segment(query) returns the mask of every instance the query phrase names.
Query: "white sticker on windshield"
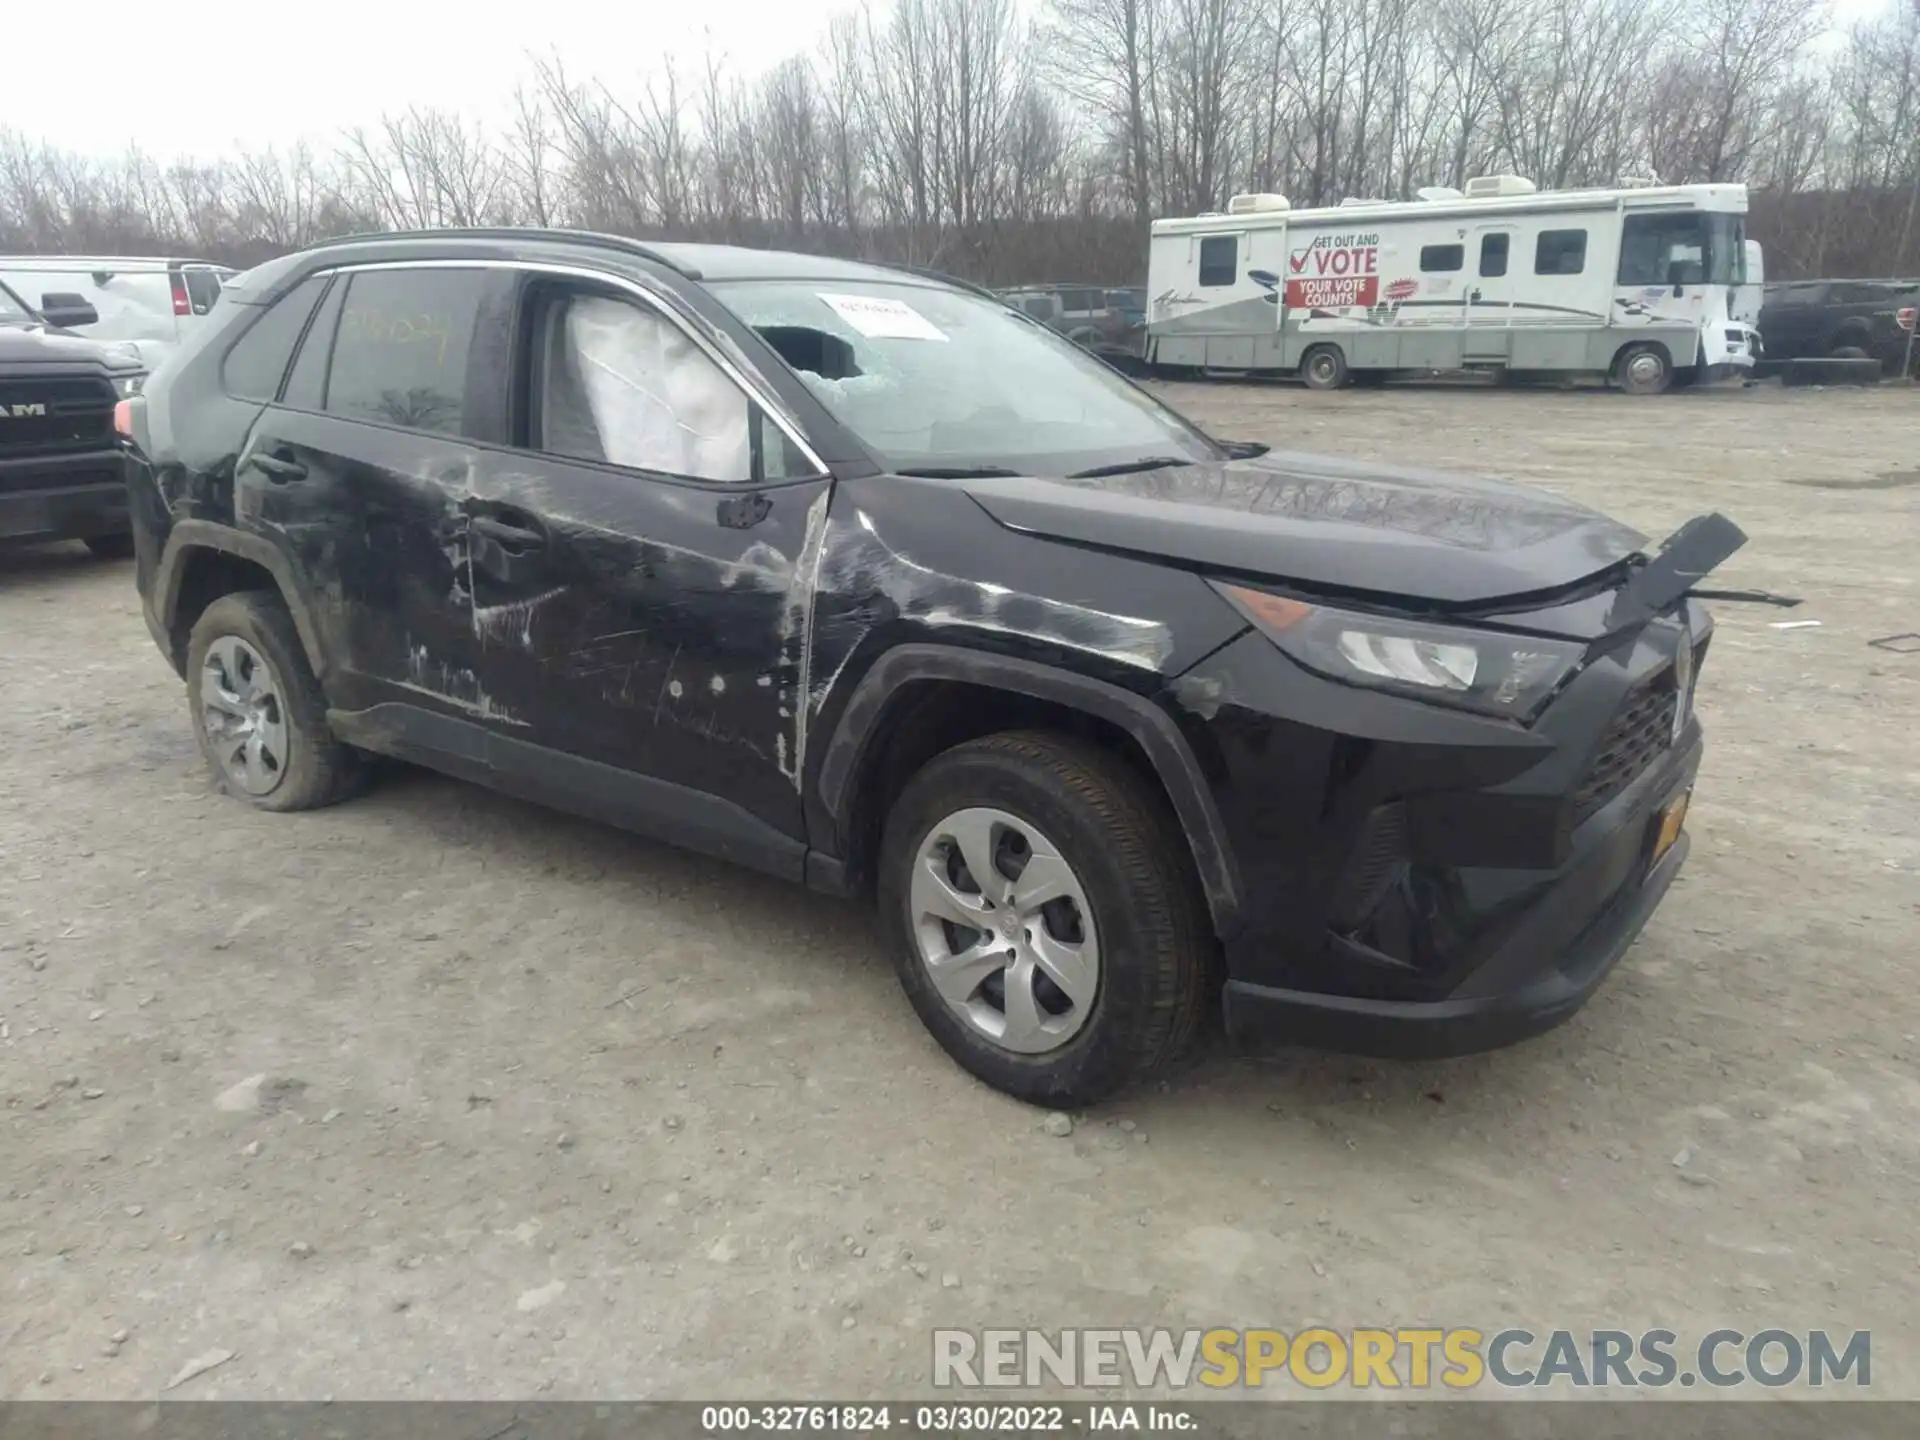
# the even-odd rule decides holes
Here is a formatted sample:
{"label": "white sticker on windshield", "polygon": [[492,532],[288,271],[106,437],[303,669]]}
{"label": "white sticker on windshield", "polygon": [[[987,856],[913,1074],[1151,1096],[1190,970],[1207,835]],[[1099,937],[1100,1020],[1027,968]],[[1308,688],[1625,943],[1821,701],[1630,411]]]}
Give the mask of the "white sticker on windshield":
{"label": "white sticker on windshield", "polygon": [[946,342],[949,338],[914,308],[898,300],[855,295],[818,292],[820,298],[862,335],[871,338],[903,338]]}

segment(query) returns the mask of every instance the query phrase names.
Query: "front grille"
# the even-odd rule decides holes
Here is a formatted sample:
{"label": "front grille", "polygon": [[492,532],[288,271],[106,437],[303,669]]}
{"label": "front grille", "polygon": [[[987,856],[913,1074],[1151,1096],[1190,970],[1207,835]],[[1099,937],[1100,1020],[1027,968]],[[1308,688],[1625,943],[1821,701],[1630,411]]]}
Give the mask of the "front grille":
{"label": "front grille", "polygon": [[1673,683],[1673,673],[1670,668],[1640,683],[1628,696],[1604,732],[1596,754],[1574,798],[1576,824],[1586,819],[1614,799],[1670,748],[1677,696]]}
{"label": "front grille", "polygon": [[103,378],[26,378],[0,377],[0,459],[46,453],[63,453],[105,448],[114,445],[113,412],[117,397],[111,384]]}

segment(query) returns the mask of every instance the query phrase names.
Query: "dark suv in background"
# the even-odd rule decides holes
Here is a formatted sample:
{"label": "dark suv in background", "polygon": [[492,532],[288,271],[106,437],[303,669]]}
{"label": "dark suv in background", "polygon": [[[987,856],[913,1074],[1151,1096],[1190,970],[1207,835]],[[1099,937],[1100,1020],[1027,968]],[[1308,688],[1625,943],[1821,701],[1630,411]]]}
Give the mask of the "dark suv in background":
{"label": "dark suv in background", "polygon": [[[1002,299],[1093,353],[1125,370],[1136,369],[1144,359],[1146,339],[1144,293],[1079,285],[1055,284],[1021,287],[1000,292]],[[1129,301],[1137,295],[1142,303],[1135,306]]]}
{"label": "dark suv in background", "polygon": [[[1909,342],[1920,305],[1920,280],[1808,280],[1766,285],[1758,324],[1768,362],[1805,358],[1879,359],[1886,374],[1897,377],[1908,362]],[[1920,364],[1919,344],[1910,352]]]}
{"label": "dark suv in background", "polygon": [[1501,1044],[1555,1024],[1578,1008],[1641,929],[1678,870],[1702,740],[1692,701],[1712,622],[1688,588],[1744,538],[1720,516],[1693,521],[1660,551],[1596,512],[1517,487],[1217,441],[1044,326],[982,292],[914,273],[806,256],[534,230],[352,238],[275,261],[232,280],[208,324],[128,409],[139,584],[152,637],[185,682],[191,720],[213,773],[239,801],[279,812],[333,803],[366,783],[369,753],[398,756],[878,905],[887,950],[915,1011],[953,1057],[982,1079],[1034,1103],[1086,1104],[1182,1048],[1221,993],[1231,1033],[1395,1054],[1444,1054]]}
{"label": "dark suv in background", "polygon": [[63,330],[62,324],[89,324],[98,316],[80,297],[54,294],[55,308],[43,314],[0,283],[0,543],[81,539],[101,557],[124,557],[132,552],[120,448],[114,427],[115,404],[138,389],[147,373],[133,347],[91,341]]}

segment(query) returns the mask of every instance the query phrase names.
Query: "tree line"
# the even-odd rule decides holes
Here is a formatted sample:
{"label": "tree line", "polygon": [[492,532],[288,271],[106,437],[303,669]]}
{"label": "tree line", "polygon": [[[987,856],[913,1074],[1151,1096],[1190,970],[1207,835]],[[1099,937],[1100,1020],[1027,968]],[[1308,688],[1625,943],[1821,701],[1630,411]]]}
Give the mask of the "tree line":
{"label": "tree line", "polygon": [[369,230],[472,225],[563,225],[643,236],[769,245],[930,265],[989,283],[1064,279],[1117,284],[1141,281],[1150,219],[1219,209],[1238,190],[1281,191],[1297,206],[1408,196],[1420,186],[1516,172],[1549,189],[1643,178],[1746,182],[1753,190],[1749,232],[1768,248],[1770,275],[1920,275],[1920,0],[1897,0],[1838,34],[1827,25],[1824,0],[1054,0],[1026,19],[1011,0],[873,0],[832,20],[814,49],[747,78],[717,57],[665,64],[629,86],[571,73],[555,58],[529,57],[526,77],[490,122],[430,107],[389,112],[326,143],[169,161],[136,150],[111,158],[70,153],[22,131],[0,130],[0,251],[187,254],[245,265],[332,236]]}

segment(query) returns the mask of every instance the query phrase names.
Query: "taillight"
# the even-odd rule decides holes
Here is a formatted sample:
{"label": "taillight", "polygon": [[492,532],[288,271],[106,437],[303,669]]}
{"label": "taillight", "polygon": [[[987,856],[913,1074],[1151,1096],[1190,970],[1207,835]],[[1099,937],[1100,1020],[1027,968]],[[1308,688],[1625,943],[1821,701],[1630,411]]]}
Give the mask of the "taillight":
{"label": "taillight", "polygon": [[129,439],[133,437],[131,414],[131,399],[122,399],[116,403],[113,412],[113,423],[116,433],[124,438]]}
{"label": "taillight", "polygon": [[1920,307],[1907,307],[1897,311],[1897,323],[1903,330],[1914,330],[1916,322],[1916,316],[1920,314]]}
{"label": "taillight", "polygon": [[169,272],[173,313],[177,316],[187,316],[193,313],[191,302],[183,275],[178,271]]}

